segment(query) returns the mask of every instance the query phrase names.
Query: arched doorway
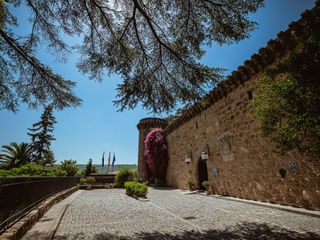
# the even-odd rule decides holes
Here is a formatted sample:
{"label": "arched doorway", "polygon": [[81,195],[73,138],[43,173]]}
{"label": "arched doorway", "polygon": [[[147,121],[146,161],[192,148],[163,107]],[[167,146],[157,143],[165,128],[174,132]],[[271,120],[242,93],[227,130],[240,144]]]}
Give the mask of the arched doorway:
{"label": "arched doorway", "polygon": [[199,184],[199,189],[201,190],[205,190],[205,187],[202,186],[202,182],[204,181],[208,181],[208,176],[207,165],[206,161],[200,159],[198,163],[198,168]]}

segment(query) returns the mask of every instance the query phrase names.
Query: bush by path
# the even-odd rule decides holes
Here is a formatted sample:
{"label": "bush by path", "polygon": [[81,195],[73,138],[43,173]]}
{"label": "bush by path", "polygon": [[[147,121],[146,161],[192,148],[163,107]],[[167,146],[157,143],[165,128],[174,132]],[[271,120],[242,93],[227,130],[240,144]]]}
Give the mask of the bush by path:
{"label": "bush by path", "polygon": [[126,195],[127,194],[129,196],[145,198],[147,193],[148,187],[145,183],[142,183],[130,181],[131,182],[125,182]]}
{"label": "bush by path", "polygon": [[120,170],[115,177],[115,183],[117,187],[119,187],[123,188],[125,184],[125,182],[132,181],[134,180],[134,171],[126,167]]}

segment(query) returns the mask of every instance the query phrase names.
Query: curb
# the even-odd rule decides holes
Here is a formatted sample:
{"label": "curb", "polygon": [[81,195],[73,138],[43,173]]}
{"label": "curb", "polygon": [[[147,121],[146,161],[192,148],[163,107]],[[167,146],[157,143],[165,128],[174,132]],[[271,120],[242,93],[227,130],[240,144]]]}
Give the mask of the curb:
{"label": "curb", "polygon": [[48,198],[42,202],[32,210],[15,223],[11,227],[7,229],[0,235],[0,239],[3,240],[16,240],[21,239],[24,234],[49,210],[52,206],[70,195],[78,190],[77,186],[71,188],[58,193]]}
{"label": "curb", "polygon": [[196,194],[199,192],[197,191],[186,191],[182,193],[185,195]]}
{"label": "curb", "polygon": [[262,202],[250,200],[234,198],[234,197],[225,196],[215,195],[210,194],[210,195],[199,193],[199,195],[208,196],[214,198],[221,199],[229,201],[239,202],[241,203],[253,205],[266,207],[275,209],[292,213],[309,216],[313,217],[320,218],[320,211],[304,209],[305,208],[297,208],[290,206],[286,206],[277,204]]}
{"label": "curb", "polygon": [[135,198],[141,202],[150,202],[150,199],[146,198]]}
{"label": "curb", "polygon": [[61,221],[64,216],[66,211],[70,205],[70,204],[71,203],[67,204],[65,208],[64,208],[62,213],[60,217],[59,218],[58,222],[54,228],[54,230],[50,232],[49,237],[48,239],[51,240],[53,240],[58,228],[59,228]]}
{"label": "curb", "polygon": [[87,186],[88,185],[81,184],[80,186],[79,184],[79,189],[86,190],[99,189],[112,189],[116,187],[112,186],[114,187],[107,186],[106,188],[106,184],[97,184],[91,185],[91,189],[88,189]]}
{"label": "curb", "polygon": [[131,197],[135,199],[136,200],[137,200],[141,202],[148,202],[151,200],[148,198],[143,198],[134,196],[130,196],[126,194],[128,197]]}

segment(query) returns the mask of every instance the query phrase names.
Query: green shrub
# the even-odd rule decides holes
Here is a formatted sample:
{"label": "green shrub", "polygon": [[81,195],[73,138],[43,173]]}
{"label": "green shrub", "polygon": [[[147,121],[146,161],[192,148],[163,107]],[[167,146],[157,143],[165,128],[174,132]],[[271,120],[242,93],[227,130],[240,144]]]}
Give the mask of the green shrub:
{"label": "green shrub", "polygon": [[20,170],[20,168],[10,168],[12,169],[8,170],[8,176],[20,176],[21,175]]}
{"label": "green shrub", "polygon": [[29,163],[18,168],[12,168],[9,170],[0,170],[0,176],[48,176],[67,176],[67,172],[64,170],[59,166],[53,166],[51,170],[50,171],[46,173],[44,170],[44,168],[42,165]]}
{"label": "green shrub", "polygon": [[118,188],[119,187],[124,187],[125,182],[133,181],[134,179],[134,173],[130,168],[126,167],[125,167],[121,169],[120,170],[116,175],[115,178],[115,182]]}
{"label": "green shrub", "polygon": [[202,184],[202,186],[206,188],[206,191],[210,190],[209,189],[209,184],[210,186],[209,181],[203,181]]}
{"label": "green shrub", "polygon": [[96,181],[94,177],[87,177],[85,181],[87,185],[88,184],[94,184]]}
{"label": "green shrub", "polygon": [[142,183],[130,181],[131,182],[125,182],[124,187],[125,185],[126,193],[128,196],[139,197],[145,198],[147,193],[148,187],[145,183]]}
{"label": "green shrub", "polygon": [[[30,164],[32,163],[21,166],[21,167],[16,169],[16,174],[19,175],[39,176],[44,172],[44,168],[42,165],[34,164]],[[12,168],[11,171],[14,172],[15,172],[15,168]]]}
{"label": "green shrub", "polygon": [[129,181],[131,182],[125,182],[126,195],[127,194],[129,196],[134,196],[134,190],[135,182]]}
{"label": "green shrub", "polygon": [[269,137],[274,144],[274,150],[281,155],[297,149],[301,153],[316,159],[320,159],[320,96],[319,98],[320,86],[319,82],[320,74],[320,37],[317,35],[309,38],[298,52],[292,52],[287,60],[266,71],[255,85],[256,95],[253,101],[254,110],[253,115],[258,121],[260,130],[265,137]]}
{"label": "green shrub", "polygon": [[82,177],[81,179],[80,177],[80,184],[85,184],[86,183],[86,179]]}
{"label": "green shrub", "polygon": [[190,179],[189,179],[187,183],[188,183],[189,190],[193,190],[195,186],[194,182]]}
{"label": "green shrub", "polygon": [[65,161],[61,162],[61,166],[62,170],[65,170],[67,174],[67,176],[76,176],[76,174],[77,174],[79,170],[77,165],[77,161],[73,160],[63,160]]}
{"label": "green shrub", "polygon": [[134,193],[135,196],[145,198],[147,193],[148,187],[145,183],[138,183],[138,182],[135,184]]}
{"label": "green shrub", "polygon": [[52,168],[47,174],[44,175],[53,176],[67,176],[67,172],[60,167],[62,166],[55,166],[53,167]]}
{"label": "green shrub", "polygon": [[10,176],[9,173],[9,171],[8,170],[0,169],[0,176]]}
{"label": "green shrub", "polygon": [[0,175],[7,176],[38,176],[43,175],[44,171],[44,167],[40,165],[36,164],[32,164],[31,163],[24,165],[19,168],[12,168],[9,170],[2,170],[0,174]]}

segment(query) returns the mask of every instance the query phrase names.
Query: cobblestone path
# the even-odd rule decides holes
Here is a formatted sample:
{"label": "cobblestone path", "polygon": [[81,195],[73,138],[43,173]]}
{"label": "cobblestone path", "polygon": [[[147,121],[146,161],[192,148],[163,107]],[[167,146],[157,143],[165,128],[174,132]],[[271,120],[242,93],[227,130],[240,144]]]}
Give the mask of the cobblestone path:
{"label": "cobblestone path", "polygon": [[180,239],[278,239],[320,239],[320,218],[293,213],[267,207],[259,206],[196,194],[185,195],[181,190],[157,189],[149,189],[148,196],[151,202],[142,202],[126,196],[123,189],[100,190],[84,191],[75,198],[67,208],[55,234],[54,240],[71,239],[94,239],[98,240],[111,239],[123,240],[140,239],[147,240]]}

